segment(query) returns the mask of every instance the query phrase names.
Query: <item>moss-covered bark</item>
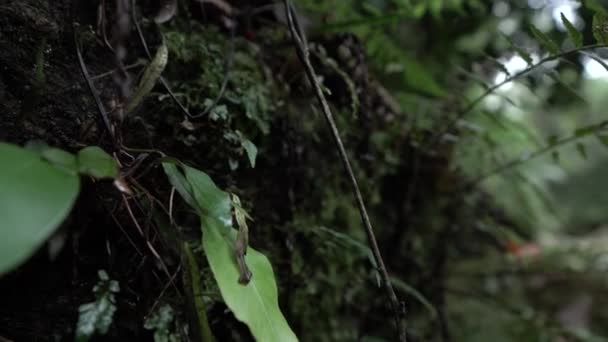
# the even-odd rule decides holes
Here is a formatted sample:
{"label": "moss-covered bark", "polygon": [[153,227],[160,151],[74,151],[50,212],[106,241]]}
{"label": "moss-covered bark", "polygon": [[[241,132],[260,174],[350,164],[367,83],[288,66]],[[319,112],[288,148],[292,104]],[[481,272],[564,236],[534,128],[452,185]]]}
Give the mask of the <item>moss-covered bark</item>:
{"label": "moss-covered bark", "polygon": [[[188,119],[159,85],[140,107],[116,127],[122,145],[113,144],[83,78],[76,57],[73,22],[79,22],[78,32],[95,23],[96,6],[84,1],[27,1],[11,1],[0,5],[0,140],[22,144],[35,138],[69,150],[85,145],[101,145],[115,154],[128,170],[145,153],[135,149],[158,150],[203,169],[227,189],[238,194],[256,221],[251,226],[250,243],[267,254],[275,267],[280,291],[280,304],[293,328],[303,341],[349,341],[371,336],[393,338],[391,314],[376,275],[357,212],[330,137],[296,59],[285,29],[270,17],[238,19],[239,26],[234,39],[223,28],[202,19],[195,5],[158,31],[153,25],[143,25],[145,35],[154,49],[162,33],[171,52],[165,78],[192,113],[204,111],[221,91],[227,57],[232,59],[229,82],[217,106],[201,119]],[[459,184],[459,176],[449,172],[450,151],[423,153],[417,141],[427,133],[408,125],[410,113],[399,111],[390,95],[370,74],[365,59],[365,47],[349,34],[314,37],[315,63],[331,93],[337,119],[370,208],[389,270],[400,283],[410,284],[428,298],[439,311],[440,327],[407,292],[407,287],[398,287],[413,326],[412,335],[425,340],[449,333],[444,319],[444,279],[446,260],[474,213],[456,205],[447,194]],[[145,190],[128,200],[109,184],[86,183],[75,210],[56,236],[66,241],[61,253],[51,261],[44,249],[19,270],[0,280],[0,335],[19,341],[71,339],[79,305],[90,300],[98,269],[106,269],[121,285],[118,313],[107,339],[119,341],[151,339],[150,332],[143,329],[143,321],[157,301],[171,303],[184,323],[187,297],[179,281],[172,283],[170,274],[181,271],[179,255],[160,228],[171,193],[153,153],[148,153],[136,170],[135,179]],[[225,311],[208,269],[202,269],[202,280],[211,328],[220,340],[249,340],[247,330]],[[113,54],[96,36],[83,39],[83,55],[91,74],[98,75],[115,68]],[[177,201],[174,208],[181,239],[197,239],[197,221]],[[108,77],[94,81],[106,105],[116,100],[116,84]],[[128,59],[131,63],[146,56],[134,31],[129,36]],[[250,166],[246,140],[258,146],[256,168]],[[144,236],[139,235],[134,219],[144,228]],[[251,40],[251,19],[258,33]],[[149,246],[161,255],[163,267]],[[220,15],[211,11],[211,22]]]}

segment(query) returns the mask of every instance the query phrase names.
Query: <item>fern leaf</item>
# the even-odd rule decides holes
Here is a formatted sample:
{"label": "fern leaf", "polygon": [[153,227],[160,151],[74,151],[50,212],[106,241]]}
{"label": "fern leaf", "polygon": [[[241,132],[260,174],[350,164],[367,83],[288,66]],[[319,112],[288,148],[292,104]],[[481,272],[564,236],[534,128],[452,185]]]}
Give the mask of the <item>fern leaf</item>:
{"label": "fern leaf", "polygon": [[560,51],[560,49],[556,42],[552,40],[549,36],[542,32],[537,28],[531,24],[530,29],[531,31],[534,36],[539,44],[550,53],[553,54],[558,54]]}
{"label": "fern leaf", "polygon": [[582,33],[577,30],[575,26],[571,23],[563,13],[561,13],[561,19],[568,32],[568,34],[573,43],[574,43],[575,47],[579,48],[582,47],[583,43],[583,38]]}

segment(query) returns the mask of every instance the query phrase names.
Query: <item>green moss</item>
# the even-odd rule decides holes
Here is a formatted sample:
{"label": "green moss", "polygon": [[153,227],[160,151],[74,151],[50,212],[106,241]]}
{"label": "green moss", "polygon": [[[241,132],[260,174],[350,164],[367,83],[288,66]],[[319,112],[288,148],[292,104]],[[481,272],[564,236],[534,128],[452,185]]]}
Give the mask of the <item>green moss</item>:
{"label": "green moss", "polygon": [[211,105],[220,93],[223,80],[228,77],[227,87],[215,109],[211,111],[208,119],[224,123],[227,128],[242,126],[251,133],[259,132],[268,134],[271,115],[275,108],[271,99],[272,80],[265,77],[263,64],[260,59],[260,51],[258,46],[241,38],[231,38],[219,32],[217,28],[193,24],[190,30],[169,29],[164,33],[171,56],[170,60],[169,73],[176,75],[180,82],[175,82],[173,86],[192,113],[203,111]]}

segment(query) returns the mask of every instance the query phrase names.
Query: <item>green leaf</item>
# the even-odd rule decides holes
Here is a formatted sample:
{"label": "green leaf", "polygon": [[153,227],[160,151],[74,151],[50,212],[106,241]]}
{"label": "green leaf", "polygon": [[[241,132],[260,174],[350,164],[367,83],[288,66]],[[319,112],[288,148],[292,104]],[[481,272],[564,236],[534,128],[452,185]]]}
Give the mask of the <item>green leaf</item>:
{"label": "green leaf", "polygon": [[603,6],[598,0],[586,0],[584,1],[578,0],[581,1],[586,8],[596,13],[608,14],[606,10]]}
{"label": "green leaf", "polygon": [[176,165],[172,162],[163,162],[162,165],[165,173],[169,179],[170,182],[184,200],[193,208],[197,209],[197,204],[192,193],[192,189],[190,185],[183,175],[178,169]]}
{"label": "green leaf", "polygon": [[202,220],[203,238],[203,246],[212,271],[220,289],[223,298],[227,305],[233,312],[236,318],[248,325],[249,329],[257,341],[297,341],[296,337],[287,323],[278,306],[277,291],[271,264],[265,256],[250,247],[245,259],[253,275],[251,279],[247,285],[241,285],[238,281],[240,274],[235,262],[233,247],[236,239],[236,231],[224,225],[222,221],[206,215]]}
{"label": "green leaf", "polygon": [[173,328],[172,324],[175,317],[174,312],[170,305],[165,304],[152,314],[149,318],[145,320],[144,324],[144,328],[148,330],[154,330],[154,342],[178,342],[179,338],[177,334],[171,332],[172,328]]}
{"label": "green leaf", "polygon": [[605,13],[601,13],[599,12],[594,15],[592,23],[592,30],[594,37],[598,43],[603,44],[608,44],[608,15]]}
{"label": "green leaf", "polygon": [[514,50],[528,65],[532,65],[533,64],[533,60],[530,54],[526,51],[520,47],[516,45],[510,37],[506,35],[502,36],[506,39],[510,46],[510,48]]}
{"label": "green leaf", "polygon": [[414,298],[426,308],[431,315],[434,320],[439,316],[437,310],[433,304],[420,292],[416,289],[410,285],[399,279],[395,277],[391,277],[391,281],[395,286],[398,289],[410,295]]}
{"label": "green leaf", "polygon": [[194,197],[198,211],[202,216],[209,216],[219,220],[228,227],[232,227],[232,216],[231,211],[232,207],[229,194],[219,189],[208,175],[198,170],[182,164],[187,180],[191,186]]}
{"label": "green leaf", "polygon": [[602,133],[597,133],[596,136],[601,143],[606,147],[608,147],[608,134]]}
{"label": "green leaf", "polygon": [[560,162],[560,156],[559,151],[553,151],[551,154],[552,159],[555,164],[559,164]]}
{"label": "green leaf", "polygon": [[118,178],[118,169],[116,163],[113,158],[100,148],[96,146],[89,146],[91,147],[86,147],[79,151],[77,156],[78,168],[79,172],[89,175],[96,178]]}
{"label": "green leaf", "polygon": [[601,125],[602,124],[593,124],[575,130],[574,135],[577,137],[582,137],[593,133],[600,129]]}
{"label": "green leaf", "polygon": [[584,160],[587,160],[587,155],[586,146],[582,143],[580,142],[576,144],[576,146],[577,150],[581,156]]}
{"label": "green leaf", "polygon": [[190,184],[201,220],[201,228],[203,232],[203,246],[205,254],[224,300],[237,318],[248,326],[253,336],[259,341],[297,341],[297,338],[287,323],[278,305],[278,293],[271,264],[265,256],[252,248],[248,248],[245,260],[254,275],[246,286],[238,283],[239,273],[235,253],[235,246],[237,235],[236,230],[232,228],[232,206],[229,194],[219,189],[207,174],[187,166],[183,166],[186,178]]}
{"label": "green leaf", "polygon": [[93,290],[97,301],[84,304],[79,307],[79,316],[76,329],[76,342],[87,342],[95,333],[106,334],[109,328],[112,323],[114,314],[116,310],[114,294],[119,292],[119,287],[118,282],[111,280],[105,271],[101,270],[98,273],[100,279]]}
{"label": "green leaf", "polygon": [[146,66],[141,79],[138,85],[133,92],[126,105],[125,106],[125,113],[127,114],[133,111],[141,102],[145,96],[149,94],[154,87],[157,81],[160,77],[167,63],[168,57],[168,47],[163,43],[158,49],[152,61]]}
{"label": "green leaf", "polygon": [[568,34],[573,43],[574,43],[575,47],[579,48],[583,46],[583,38],[582,33],[577,30],[575,26],[571,23],[563,13],[561,13],[561,19],[568,32]]}
{"label": "green leaf", "polygon": [[41,156],[47,161],[55,166],[63,169],[75,175],[77,174],[78,170],[78,166],[76,158],[73,154],[67,152],[57,148],[48,147],[41,151]]}
{"label": "green leaf", "polygon": [[554,146],[559,141],[559,137],[556,135],[550,135],[547,140],[549,146]]}
{"label": "green leaf", "polygon": [[446,94],[445,90],[440,86],[429,72],[426,67],[415,60],[415,59],[404,56],[402,56],[401,62],[404,68],[404,79],[407,85],[412,88],[432,96],[440,97]]}
{"label": "green leaf", "polygon": [[429,3],[429,10],[431,14],[432,14],[434,18],[438,19],[440,16],[441,11],[443,7],[443,0],[430,0]]}
{"label": "green leaf", "polygon": [[532,33],[535,37],[541,46],[547,50],[549,52],[554,55],[559,53],[560,49],[556,42],[552,40],[549,36],[542,32],[533,25],[530,25],[530,29]]}
{"label": "green leaf", "polygon": [[256,159],[258,151],[258,150],[255,144],[253,144],[250,140],[246,139],[244,139],[241,144],[242,146],[245,150],[252,168],[255,168]]}
{"label": "green leaf", "polygon": [[[42,160],[38,153],[16,146],[0,142],[0,233],[3,237],[0,241],[0,274],[8,272],[23,262],[36,251],[61,223],[68,214],[77,196],[79,189],[79,180],[77,175],[56,167]],[[63,159],[64,156],[56,159],[63,162],[70,158]],[[59,155],[52,153],[52,157]]]}

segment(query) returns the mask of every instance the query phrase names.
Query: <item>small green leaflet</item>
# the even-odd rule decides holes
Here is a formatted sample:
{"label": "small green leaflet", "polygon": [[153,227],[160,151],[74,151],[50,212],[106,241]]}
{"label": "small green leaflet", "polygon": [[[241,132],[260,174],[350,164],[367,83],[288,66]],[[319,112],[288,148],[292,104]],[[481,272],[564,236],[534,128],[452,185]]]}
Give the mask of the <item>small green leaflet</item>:
{"label": "small green leaflet", "polygon": [[537,40],[539,44],[549,52],[554,55],[559,53],[560,49],[556,42],[552,40],[549,36],[542,32],[533,25],[530,25],[530,29],[532,33]]}
{"label": "small green leaflet", "polygon": [[560,155],[559,151],[553,151],[551,154],[552,159],[555,164],[559,164],[560,162]]}
{"label": "small green leaflet", "polygon": [[602,123],[598,124],[594,124],[579,128],[575,130],[574,135],[577,137],[582,137],[588,135],[597,131],[602,127]]}
{"label": "small green leaflet", "polygon": [[526,51],[520,47],[516,45],[510,37],[506,35],[503,35],[504,37],[508,42],[511,48],[529,65],[533,65],[533,60],[530,54]]}
{"label": "small green leaflet", "polygon": [[252,168],[255,168],[256,161],[258,150],[255,144],[253,144],[250,140],[246,139],[243,139],[241,143],[241,144],[245,151],[249,160],[250,164]]}
{"label": "small green leaflet", "polygon": [[179,336],[171,331],[174,329],[173,324],[175,317],[174,312],[170,305],[165,304],[156,311],[146,320],[144,324],[144,328],[148,330],[154,330],[154,342],[179,342],[180,340]]}
{"label": "small green leaflet", "polygon": [[168,59],[168,47],[163,43],[158,49],[153,60],[148,64],[138,85],[129,99],[125,107],[125,113],[127,114],[131,112],[140,104],[143,99],[154,87],[157,81],[160,77],[166,66]]}
{"label": "small green leaflet", "polygon": [[556,135],[550,135],[547,140],[549,146],[553,146],[559,141],[559,137]]}
{"label": "small green leaflet", "polygon": [[577,0],[580,2],[588,9],[592,11],[597,13],[608,14],[608,13],[601,3],[600,5],[599,0]]}
{"label": "small green leaflet", "polygon": [[90,146],[84,148],[78,152],[77,156],[78,172],[81,173],[86,174],[99,179],[104,178],[118,178],[118,169],[116,163],[113,158],[97,146]]}
{"label": "small green leaflet", "polygon": [[575,46],[575,47],[579,48],[583,46],[583,37],[582,33],[577,30],[575,26],[571,23],[563,13],[561,13],[561,19],[568,32],[568,34],[570,38]]}
{"label": "small green leaflet", "polygon": [[576,144],[576,146],[577,150],[581,157],[585,160],[587,160],[587,153],[586,146],[581,142],[580,142]]}
{"label": "small green leaflet", "polygon": [[592,23],[592,30],[594,37],[598,43],[603,44],[608,44],[608,15],[599,12],[594,15]]}
{"label": "small green leaflet", "polygon": [[606,147],[608,147],[608,134],[602,133],[597,133],[596,136],[601,143]]}
{"label": "small green leaflet", "polygon": [[110,279],[108,275],[103,269],[98,272],[99,280],[93,291],[96,298],[95,302],[88,303],[84,304],[79,307],[79,316],[76,329],[76,342],[86,342],[96,333],[105,335],[112,323],[114,314],[116,310],[115,296],[120,290],[118,282]]}
{"label": "small green leaflet", "polygon": [[187,201],[194,200],[193,208],[199,213],[203,235],[202,243],[205,254],[224,301],[234,314],[236,318],[246,324],[257,341],[272,342],[284,342],[297,341],[297,338],[286,321],[278,305],[278,292],[271,264],[265,256],[249,246],[244,258],[253,275],[248,284],[244,285],[239,283],[240,272],[235,255],[237,232],[232,226],[232,202],[229,194],[219,189],[208,175],[196,169],[180,164],[181,172],[176,165],[164,162],[163,167],[173,185]]}
{"label": "small green leaflet", "polygon": [[403,73],[404,80],[407,85],[413,89],[434,97],[442,97],[447,93],[434,78],[427,67],[414,59],[403,55],[400,60],[404,70]]}

